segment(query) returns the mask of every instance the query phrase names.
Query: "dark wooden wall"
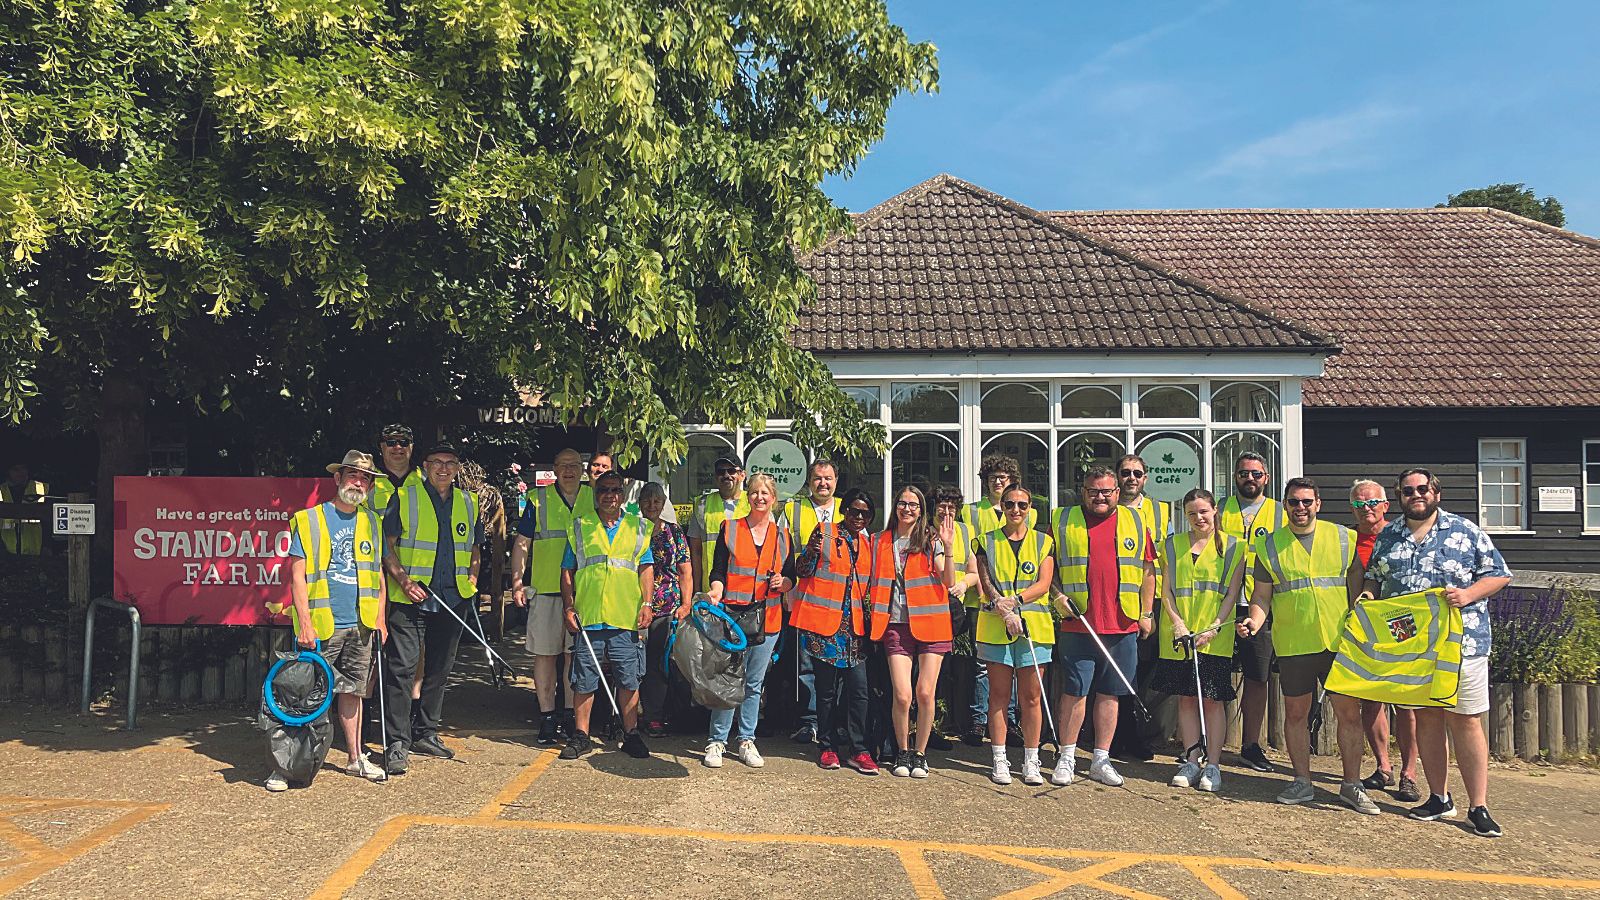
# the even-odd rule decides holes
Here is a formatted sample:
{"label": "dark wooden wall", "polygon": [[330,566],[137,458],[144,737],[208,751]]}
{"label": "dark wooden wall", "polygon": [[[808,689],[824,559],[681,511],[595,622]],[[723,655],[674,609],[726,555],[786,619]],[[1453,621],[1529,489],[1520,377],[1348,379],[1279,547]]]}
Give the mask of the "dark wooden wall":
{"label": "dark wooden wall", "polygon": [[[1329,498],[1343,499],[1352,480],[1367,477],[1383,483],[1393,495],[1393,478],[1406,467],[1429,467],[1442,481],[1446,509],[1476,520],[1478,441],[1483,438],[1520,438],[1528,441],[1528,522],[1533,535],[1496,534],[1494,540],[1512,568],[1600,573],[1600,535],[1582,535],[1582,441],[1600,439],[1600,408],[1570,409],[1533,409],[1372,410],[1307,408],[1304,413],[1304,472],[1317,480]],[[1570,486],[1578,489],[1578,513],[1539,513],[1537,497],[1539,486]],[[1378,436],[1367,437],[1368,428],[1378,428]]]}

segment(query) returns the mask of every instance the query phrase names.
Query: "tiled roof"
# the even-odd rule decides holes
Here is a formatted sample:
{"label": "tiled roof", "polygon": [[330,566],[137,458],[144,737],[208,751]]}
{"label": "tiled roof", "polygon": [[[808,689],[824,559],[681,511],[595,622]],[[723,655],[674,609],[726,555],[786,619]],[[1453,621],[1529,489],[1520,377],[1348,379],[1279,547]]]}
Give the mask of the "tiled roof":
{"label": "tiled roof", "polygon": [[1331,352],[1337,347],[1331,339],[1095,240],[1024,206],[947,175],[937,176],[855,218],[854,233],[839,235],[799,261],[818,285],[818,299],[804,310],[793,337],[797,345],[816,352],[1203,351],[1229,350]]}
{"label": "tiled roof", "polygon": [[1476,208],[1379,210],[1164,210],[1049,213],[1056,221],[1335,337],[1346,349],[1328,362],[1325,376],[1304,383],[1307,405],[1357,407],[1515,407],[1600,406],[1600,241],[1495,210]]}

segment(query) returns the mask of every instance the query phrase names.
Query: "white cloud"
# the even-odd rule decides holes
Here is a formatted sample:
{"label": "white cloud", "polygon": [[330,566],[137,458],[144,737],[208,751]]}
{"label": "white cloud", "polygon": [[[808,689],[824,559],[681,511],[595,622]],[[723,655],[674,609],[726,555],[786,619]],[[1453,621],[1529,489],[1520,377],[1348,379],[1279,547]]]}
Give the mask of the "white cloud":
{"label": "white cloud", "polygon": [[1201,173],[1204,178],[1232,177],[1294,176],[1360,168],[1378,160],[1384,139],[1396,123],[1406,118],[1411,110],[1382,101],[1370,101],[1347,111],[1304,118],[1268,136],[1246,143],[1227,152]]}

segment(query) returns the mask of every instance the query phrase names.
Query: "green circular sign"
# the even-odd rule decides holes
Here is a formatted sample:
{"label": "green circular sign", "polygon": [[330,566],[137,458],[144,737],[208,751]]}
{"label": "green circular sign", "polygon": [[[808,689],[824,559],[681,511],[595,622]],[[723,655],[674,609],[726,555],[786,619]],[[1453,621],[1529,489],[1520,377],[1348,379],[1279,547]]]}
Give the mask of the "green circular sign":
{"label": "green circular sign", "polygon": [[1198,452],[1191,443],[1177,438],[1158,438],[1145,445],[1139,453],[1145,463],[1147,474],[1145,493],[1154,500],[1169,502],[1179,502],[1187,491],[1201,485],[1201,472]]}
{"label": "green circular sign", "polygon": [[784,437],[770,437],[763,440],[748,451],[745,466],[748,474],[764,473],[772,477],[777,483],[779,501],[803,493],[805,487],[808,463],[806,456],[796,444]]}

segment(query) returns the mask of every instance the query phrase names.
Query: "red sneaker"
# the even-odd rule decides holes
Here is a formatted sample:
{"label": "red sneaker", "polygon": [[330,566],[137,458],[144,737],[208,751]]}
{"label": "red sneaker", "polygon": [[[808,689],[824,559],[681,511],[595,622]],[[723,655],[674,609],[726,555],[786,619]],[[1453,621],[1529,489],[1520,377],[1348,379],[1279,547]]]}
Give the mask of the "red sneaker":
{"label": "red sneaker", "polygon": [[829,748],[821,751],[818,762],[819,767],[826,770],[838,770],[841,766],[840,759],[837,753]]}
{"label": "red sneaker", "polygon": [[877,764],[869,753],[864,751],[851,758],[850,762],[850,766],[857,771],[864,775],[874,776],[878,774],[879,768]]}

